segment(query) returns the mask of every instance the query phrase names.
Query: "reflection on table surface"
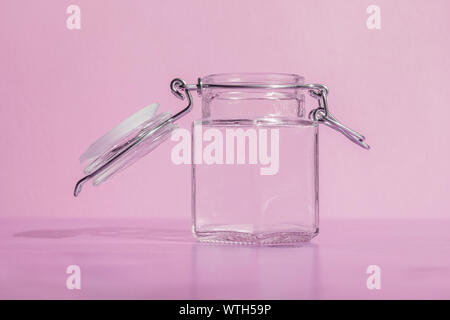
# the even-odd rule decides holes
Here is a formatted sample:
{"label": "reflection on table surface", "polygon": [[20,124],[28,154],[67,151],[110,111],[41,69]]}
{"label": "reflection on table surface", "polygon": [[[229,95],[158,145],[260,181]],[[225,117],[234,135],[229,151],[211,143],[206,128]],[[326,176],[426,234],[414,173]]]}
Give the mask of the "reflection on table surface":
{"label": "reflection on table surface", "polygon": [[[261,247],[203,244],[196,241],[191,235],[189,221],[179,220],[69,220],[3,220],[0,225],[0,298],[17,299],[25,298],[44,299],[50,298],[67,299],[347,299],[450,298],[450,221],[351,220],[333,221],[321,221],[321,234],[310,243],[297,246]],[[81,270],[81,290],[67,290],[66,285],[66,268],[70,265],[79,265]],[[381,268],[381,290],[369,290],[365,284],[369,275],[366,271],[371,264]]]}

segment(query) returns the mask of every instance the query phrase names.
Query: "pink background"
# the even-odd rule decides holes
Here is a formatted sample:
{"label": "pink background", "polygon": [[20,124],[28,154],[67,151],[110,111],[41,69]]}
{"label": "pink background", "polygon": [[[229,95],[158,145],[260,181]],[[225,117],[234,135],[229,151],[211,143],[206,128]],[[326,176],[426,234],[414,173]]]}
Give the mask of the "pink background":
{"label": "pink background", "polygon": [[[450,45],[448,40],[450,1],[381,1],[348,0],[342,1],[105,1],[74,0],[70,1],[26,1],[4,0],[0,2],[0,120],[1,124],[0,215],[4,217],[124,217],[145,218],[149,217],[188,218],[190,214],[190,169],[187,165],[177,166],[170,161],[171,142],[167,143],[123,173],[97,188],[87,187],[78,199],[72,197],[73,185],[83,172],[77,158],[91,142],[129,115],[151,102],[160,101],[162,110],[174,112],[182,106],[169,92],[169,82],[176,76],[193,83],[198,76],[222,72],[291,72],[305,76],[308,82],[326,83],[331,90],[329,100],[332,110],[343,122],[365,134],[372,148],[368,153],[327,128],[322,128],[320,150],[321,218],[448,218],[450,185],[449,118]],[[66,9],[71,3],[81,6],[82,30],[66,29]],[[366,9],[371,3],[381,6],[381,30],[368,30]],[[189,128],[191,121],[200,117],[200,101],[196,97],[194,111],[179,122],[182,127]]]}
{"label": "pink background", "polygon": [[[266,299],[332,298],[375,299],[448,299],[450,295],[450,220],[449,119],[450,83],[449,1],[378,0],[278,1],[229,0],[225,1],[75,0],[0,0],[0,150],[0,299],[41,298],[83,299],[113,298]],[[366,135],[372,150],[363,150],[328,128],[321,128],[320,149],[321,234],[311,242],[298,247],[276,248],[202,245],[190,235],[190,166],[175,166],[170,159],[171,141],[100,187],[87,186],[77,200],[72,195],[74,184],[83,174],[77,158],[90,143],[135,111],[157,100],[164,111],[176,112],[184,105],[169,92],[169,82],[179,76],[192,84],[199,76],[223,72],[290,72],[305,76],[308,82],[324,83],[330,87],[329,106],[338,119]],[[73,263],[82,268],[82,290],[66,290],[66,268]],[[66,29],[66,8],[71,4],[80,5],[82,30]],[[367,290],[368,265],[379,265],[382,271],[382,290]],[[381,30],[368,30],[366,8],[373,4],[381,6]],[[189,128],[192,120],[200,118],[200,101],[196,96],[193,112],[179,122],[181,127]]]}

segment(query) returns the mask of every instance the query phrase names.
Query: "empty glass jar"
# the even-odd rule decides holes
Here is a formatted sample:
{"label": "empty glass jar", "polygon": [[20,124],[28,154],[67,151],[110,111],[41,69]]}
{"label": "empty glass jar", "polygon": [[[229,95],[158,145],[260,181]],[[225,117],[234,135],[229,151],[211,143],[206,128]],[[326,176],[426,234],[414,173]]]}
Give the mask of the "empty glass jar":
{"label": "empty glass jar", "polygon": [[[319,229],[318,182],[318,123],[305,117],[304,91],[298,88],[275,88],[271,86],[301,85],[305,81],[301,76],[290,74],[217,74],[202,78],[202,119],[193,122],[192,212],[194,234],[202,241],[213,241],[255,244],[271,244],[292,243],[309,240],[317,234]],[[267,88],[259,88],[258,85],[271,85]]]}
{"label": "empty glass jar", "polygon": [[[180,79],[174,79],[170,85],[172,93],[177,97],[187,101],[187,106],[176,114],[162,113],[156,114],[159,105],[153,103],[132,116],[91,145],[80,159],[92,161],[85,169],[86,176],[75,185],[74,196],[78,195],[84,183],[91,179],[95,186],[147,154],[166,139],[177,127],[175,122],[192,109],[193,101],[191,91],[196,91],[202,98],[202,119],[194,121],[192,129],[192,211],[193,233],[200,241],[251,244],[291,244],[310,240],[319,233],[318,138],[319,124],[323,124],[341,133],[359,146],[369,149],[363,136],[340,123],[329,111],[327,100],[328,88],[319,84],[305,84],[303,78],[294,74],[274,74],[249,73],[245,74],[216,74],[200,78],[197,84],[188,84]],[[318,101],[318,106],[310,111],[305,109],[305,98],[306,92]]]}

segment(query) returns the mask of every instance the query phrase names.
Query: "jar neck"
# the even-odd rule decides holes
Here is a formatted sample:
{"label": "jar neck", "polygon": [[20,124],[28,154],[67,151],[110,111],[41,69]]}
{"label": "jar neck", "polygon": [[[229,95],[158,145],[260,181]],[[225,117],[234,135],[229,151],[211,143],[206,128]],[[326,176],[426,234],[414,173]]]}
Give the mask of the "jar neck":
{"label": "jar neck", "polygon": [[304,79],[296,74],[242,73],[240,74],[217,74],[206,76],[201,79],[205,87],[202,91],[202,113],[203,119],[246,119],[269,118],[302,118],[305,116],[304,103],[304,95],[301,90],[293,89],[259,88],[213,87],[208,87],[207,85],[220,85],[246,86],[271,85],[287,85],[304,84]]}

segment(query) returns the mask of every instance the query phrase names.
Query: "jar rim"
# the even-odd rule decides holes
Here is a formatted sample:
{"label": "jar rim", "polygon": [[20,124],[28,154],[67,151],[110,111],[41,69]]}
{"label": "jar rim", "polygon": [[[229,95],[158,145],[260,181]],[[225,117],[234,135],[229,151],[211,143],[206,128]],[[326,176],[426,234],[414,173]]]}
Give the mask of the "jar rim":
{"label": "jar rim", "polygon": [[247,85],[261,85],[265,84],[276,85],[285,85],[304,84],[304,77],[297,74],[289,73],[266,73],[252,72],[250,73],[221,73],[211,74],[201,78],[203,84],[210,84],[219,85],[224,84]]}

